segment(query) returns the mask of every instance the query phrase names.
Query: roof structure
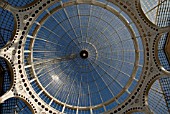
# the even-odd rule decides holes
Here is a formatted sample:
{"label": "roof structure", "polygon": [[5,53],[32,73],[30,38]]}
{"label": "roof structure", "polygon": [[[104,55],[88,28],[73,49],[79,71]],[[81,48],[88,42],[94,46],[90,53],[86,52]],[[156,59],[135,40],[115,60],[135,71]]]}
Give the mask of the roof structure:
{"label": "roof structure", "polygon": [[170,1],[166,0],[74,0],[5,0],[1,0],[0,5],[0,73],[1,75],[0,79],[0,109],[2,114],[18,113],[33,114],[56,114],[60,113],[73,114],[98,114],[102,113],[111,114],[125,114],[129,113],[138,114],[158,114],[163,113],[168,114],[170,111],[170,79],[169,51],[167,47],[169,46],[170,20]]}

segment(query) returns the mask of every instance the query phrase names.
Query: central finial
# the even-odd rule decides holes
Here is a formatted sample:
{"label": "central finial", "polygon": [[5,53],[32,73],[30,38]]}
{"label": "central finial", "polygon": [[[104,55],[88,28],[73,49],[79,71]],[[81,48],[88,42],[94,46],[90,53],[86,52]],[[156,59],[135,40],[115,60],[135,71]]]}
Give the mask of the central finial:
{"label": "central finial", "polygon": [[89,58],[88,57],[88,52],[86,50],[82,50],[80,53],[80,57],[83,59]]}

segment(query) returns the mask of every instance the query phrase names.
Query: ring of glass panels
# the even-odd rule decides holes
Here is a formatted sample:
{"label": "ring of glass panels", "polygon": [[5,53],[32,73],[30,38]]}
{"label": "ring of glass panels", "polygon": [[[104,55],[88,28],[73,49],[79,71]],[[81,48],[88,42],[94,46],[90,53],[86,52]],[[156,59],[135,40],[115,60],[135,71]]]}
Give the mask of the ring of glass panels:
{"label": "ring of glass panels", "polygon": [[[47,9],[37,18],[30,29],[26,39],[24,55],[25,61],[25,69],[30,83],[35,91],[42,100],[55,109],[62,111],[62,107],[65,107],[65,110],[70,109],[86,110],[90,109],[107,110],[111,109],[122,103],[132,93],[140,78],[144,61],[143,48],[142,42],[137,28],[128,15],[115,5],[109,2],[96,2],[96,4],[77,4],[73,3],[68,5],[62,2],[58,2]],[[80,55],[81,50],[86,50],[88,53],[88,57],[84,59]]]}

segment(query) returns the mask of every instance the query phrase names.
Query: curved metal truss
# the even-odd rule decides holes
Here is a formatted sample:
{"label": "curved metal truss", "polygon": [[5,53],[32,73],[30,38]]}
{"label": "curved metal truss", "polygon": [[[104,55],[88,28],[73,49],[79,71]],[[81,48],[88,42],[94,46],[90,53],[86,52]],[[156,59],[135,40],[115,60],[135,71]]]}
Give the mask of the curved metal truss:
{"label": "curved metal truss", "polygon": [[[55,114],[60,113],[68,113],[70,112],[78,114],[93,114],[105,113],[111,114],[116,113],[120,114],[125,113],[143,112],[147,114],[153,113],[148,105],[148,97],[149,91],[154,91],[151,87],[154,82],[164,76],[170,76],[170,72],[165,69],[161,64],[158,57],[158,45],[162,35],[166,33],[170,32],[170,27],[160,27],[155,25],[150,21],[147,18],[143,12],[140,4],[140,0],[87,0],[37,0],[23,7],[14,7],[4,1],[0,1],[0,7],[12,13],[14,17],[15,23],[14,31],[12,39],[8,42],[6,46],[0,49],[0,57],[6,59],[8,64],[12,66],[13,80],[12,87],[4,95],[0,97],[0,103],[5,102],[8,98],[17,97],[23,100],[26,104],[30,104],[31,111],[36,114],[47,114],[51,113]],[[89,96],[83,96],[82,94],[85,90],[79,81],[84,78],[81,76],[80,80],[67,79],[65,76],[76,76],[75,72],[81,73],[92,70],[97,69],[95,73],[98,73],[99,80],[103,81],[103,85],[94,78],[83,85],[87,88],[86,94]],[[89,28],[88,21],[90,17],[96,18],[92,22],[96,24],[98,28],[91,28],[91,31],[100,31],[98,38],[100,42],[92,37],[89,39],[86,37],[82,37],[84,33],[89,35],[93,35],[93,32],[86,32]],[[55,85],[51,86],[50,84],[54,82],[58,83],[59,78],[63,78],[65,82],[67,91],[67,96],[64,96],[65,92],[62,91],[63,85],[59,86]],[[88,101],[81,101],[84,97],[86,98],[94,95],[93,91],[95,90],[99,97],[95,99],[100,99],[100,102],[96,101],[92,98]],[[115,53],[109,49],[103,50],[101,53],[98,49],[103,49],[102,45],[111,47],[112,42],[116,46],[114,47]],[[75,33],[78,31],[77,28],[81,28],[79,37],[78,33],[71,39],[67,39],[71,33]],[[73,26],[70,22],[76,20],[77,17],[81,22],[79,27],[76,27],[76,21]],[[76,103],[69,102],[76,95],[71,91],[79,93],[78,94]],[[69,62],[63,62],[64,66],[67,63],[68,68],[57,63],[61,61],[68,61],[74,59],[73,63]],[[109,32],[115,32],[116,35],[111,37],[116,39],[106,38]],[[55,69],[56,66],[56,70],[52,74],[44,75],[51,69]],[[107,63],[100,63],[105,60],[103,58],[107,59],[110,57],[114,57]],[[88,63],[81,63],[82,60],[87,58],[89,59]],[[110,63],[118,61],[120,62],[115,67]],[[63,77],[57,77],[54,75],[60,75],[61,71],[64,73]],[[103,94],[105,89],[103,87],[107,88],[107,93],[110,93],[110,98],[108,94]],[[74,54],[80,52],[81,60]],[[68,14],[74,12],[77,7],[77,15]],[[95,83],[96,91],[92,86],[90,89],[91,83]],[[72,86],[71,82],[76,82],[78,86]],[[118,66],[121,65],[127,65],[125,71],[123,71],[123,66]],[[91,7],[88,15],[86,11],[88,7]],[[60,12],[65,12],[66,15],[62,17]],[[100,60],[100,53],[105,54]],[[87,24],[82,18],[87,18]],[[46,80],[50,80],[51,83],[47,84]],[[111,76],[106,83],[107,76]],[[49,48],[50,45],[62,45],[60,46],[52,46]],[[103,19],[101,15],[105,15],[104,17],[108,19]],[[67,72],[70,68],[73,72]],[[116,75],[116,71],[120,74],[122,75]],[[112,20],[113,16],[117,21]],[[70,29],[68,25],[64,26],[66,24],[70,24]],[[59,51],[64,50],[64,54]],[[90,54],[95,56],[90,58]],[[112,89],[114,85],[117,89]],[[123,75],[128,78],[120,77]],[[57,29],[59,24],[61,28]],[[55,38],[59,38],[59,40],[54,40]],[[117,93],[113,93],[117,90],[119,90]],[[120,87],[118,89],[117,83]],[[119,61],[120,58],[124,59]],[[102,30],[102,26],[105,30]],[[77,69],[81,70],[78,72]],[[108,21],[110,18],[110,23]],[[105,52],[110,52],[110,54]],[[108,66],[106,70],[104,69]],[[81,89],[84,91],[79,91]],[[113,21],[113,24],[110,24]]]}

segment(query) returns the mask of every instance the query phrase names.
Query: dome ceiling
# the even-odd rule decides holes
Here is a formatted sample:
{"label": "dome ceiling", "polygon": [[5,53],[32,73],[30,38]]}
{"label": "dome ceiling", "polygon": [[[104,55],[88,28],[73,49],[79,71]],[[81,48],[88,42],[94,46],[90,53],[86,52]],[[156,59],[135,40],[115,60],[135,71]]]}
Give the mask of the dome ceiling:
{"label": "dome ceiling", "polygon": [[148,95],[152,84],[159,78],[166,75],[170,75],[169,71],[165,70],[161,65],[157,56],[155,58],[157,46],[162,33],[169,33],[169,27],[161,28],[150,22],[145,16],[140,5],[140,1],[134,0],[132,3],[124,0],[93,0],[63,0],[59,1],[49,0],[40,0],[32,3],[30,2],[25,6],[26,2],[20,7],[13,7],[22,5],[16,4],[0,2],[0,6],[7,10],[4,11],[12,12],[10,16],[14,21],[10,26],[13,31],[11,36],[6,37],[6,44],[0,51],[0,57],[5,58],[12,67],[13,84],[10,90],[0,98],[0,103],[11,97],[18,97],[29,103],[33,113],[42,114],[55,113],[82,114],[92,114],[107,113],[111,114],[116,113],[129,113],[139,111],[147,113],[150,113],[151,111],[148,105]]}
{"label": "dome ceiling", "polygon": [[[137,68],[133,68],[136,66],[142,68],[143,62],[143,58],[139,58],[139,53],[143,57],[142,45],[137,44],[137,36],[135,36],[135,30],[138,31],[130,18],[124,12],[120,13],[122,11],[116,6],[110,4],[110,11],[96,5],[84,4],[73,5],[75,4],[54,11],[49,8],[42,14],[46,13],[46,15],[40,15],[41,19],[38,18],[35,22],[35,31],[33,35],[29,33],[28,37],[31,41],[30,47],[24,47],[29,49],[24,51],[26,55],[30,53],[29,57],[25,58],[26,60],[30,57],[30,62],[26,62],[26,70],[32,68],[34,72],[33,76],[38,80],[35,80],[42,90],[36,93],[40,95],[45,93],[50,99],[55,98],[57,102],[63,102],[60,104],[64,104],[78,107],[82,109],[96,107],[104,105],[106,106],[114,101],[115,106],[123,102],[131,93],[137,84],[140,77],[135,77],[137,72]],[[141,72],[138,71],[139,76]],[[102,5],[106,5],[104,2]],[[31,29],[34,29],[34,25]]]}

